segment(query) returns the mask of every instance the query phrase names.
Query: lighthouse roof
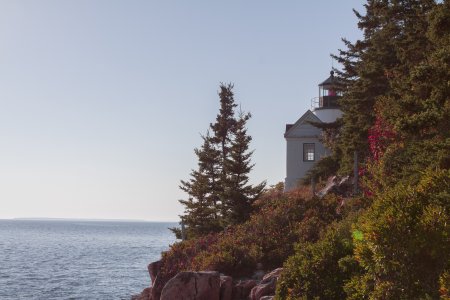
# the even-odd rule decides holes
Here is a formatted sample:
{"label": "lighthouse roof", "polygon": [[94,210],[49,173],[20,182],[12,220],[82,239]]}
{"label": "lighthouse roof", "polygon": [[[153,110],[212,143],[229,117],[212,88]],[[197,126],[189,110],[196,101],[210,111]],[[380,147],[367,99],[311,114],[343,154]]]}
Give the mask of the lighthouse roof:
{"label": "lighthouse roof", "polygon": [[319,84],[319,86],[330,85],[335,84],[333,83],[337,83],[337,79],[334,76],[334,72],[332,71],[330,71],[330,75],[326,80]]}

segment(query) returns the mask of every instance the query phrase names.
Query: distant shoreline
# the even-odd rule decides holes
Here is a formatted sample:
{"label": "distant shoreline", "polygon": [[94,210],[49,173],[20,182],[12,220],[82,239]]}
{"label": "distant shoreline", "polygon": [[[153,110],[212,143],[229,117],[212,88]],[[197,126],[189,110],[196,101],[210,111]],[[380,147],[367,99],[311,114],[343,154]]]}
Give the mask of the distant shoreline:
{"label": "distant shoreline", "polygon": [[4,220],[4,221],[8,220],[13,221],[72,221],[95,222],[121,222],[128,223],[132,222],[139,223],[143,222],[148,223],[178,223],[178,221],[170,221],[172,220],[164,221],[155,221],[140,219],[100,219],[78,218],[53,218],[33,217],[24,217],[20,218],[12,218],[6,219],[0,218],[0,221]]}

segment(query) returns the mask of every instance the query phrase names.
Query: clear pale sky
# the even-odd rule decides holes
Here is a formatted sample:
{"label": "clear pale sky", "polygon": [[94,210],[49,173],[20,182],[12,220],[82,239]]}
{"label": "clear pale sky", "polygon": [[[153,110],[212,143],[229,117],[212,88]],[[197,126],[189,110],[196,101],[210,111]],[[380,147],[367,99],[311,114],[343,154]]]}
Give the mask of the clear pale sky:
{"label": "clear pale sky", "polygon": [[286,123],[294,123],[310,106],[310,99],[318,95],[317,84],[328,77],[331,66],[330,54],[343,47],[341,36],[353,41],[361,37],[352,8],[362,11],[363,0],[329,1],[290,1],[233,0],[229,1],[59,0],[1,0],[0,8],[0,218],[31,217],[177,220],[182,209],[177,200],[185,196],[178,188],[179,179],[187,179],[191,169],[197,167],[193,149],[201,144],[200,136],[214,120],[219,106],[217,92],[220,82],[234,82],[236,100],[245,111],[250,111],[253,116],[249,123],[249,132],[253,137],[254,161],[256,165],[251,176],[254,183],[267,180],[269,185],[285,180],[285,142],[283,135]]}

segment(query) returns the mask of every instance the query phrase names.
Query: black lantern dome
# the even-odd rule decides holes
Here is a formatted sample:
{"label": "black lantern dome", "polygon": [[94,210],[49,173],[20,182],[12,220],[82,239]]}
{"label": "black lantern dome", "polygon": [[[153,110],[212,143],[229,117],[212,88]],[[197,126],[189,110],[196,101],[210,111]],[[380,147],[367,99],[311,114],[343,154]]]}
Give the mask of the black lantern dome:
{"label": "black lantern dome", "polygon": [[339,108],[338,100],[342,95],[342,91],[339,85],[338,79],[334,77],[334,72],[331,70],[330,75],[326,80],[319,84],[319,105],[316,109]]}

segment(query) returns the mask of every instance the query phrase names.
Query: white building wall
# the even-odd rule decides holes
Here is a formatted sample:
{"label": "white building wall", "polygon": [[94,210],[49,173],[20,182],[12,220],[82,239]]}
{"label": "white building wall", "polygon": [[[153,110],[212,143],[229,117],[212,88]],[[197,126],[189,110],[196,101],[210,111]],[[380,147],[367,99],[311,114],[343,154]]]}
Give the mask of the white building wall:
{"label": "white building wall", "polygon": [[[323,157],[330,155],[330,151],[318,140],[321,134],[321,129],[317,128],[307,122],[309,120],[318,122],[319,121],[327,123],[333,122],[338,118],[342,116],[342,110],[330,108],[328,109],[317,109],[312,112],[308,111],[285,133],[286,143],[287,141],[286,160],[286,167],[285,190],[288,191],[297,187],[299,182],[314,164]],[[303,143],[315,143],[315,161],[303,161]]]}
{"label": "white building wall", "polygon": [[336,119],[342,117],[343,112],[339,109],[332,109],[328,108],[326,109],[315,109],[313,112],[322,122],[329,123],[336,121]]}
{"label": "white building wall", "polygon": [[[286,191],[291,190],[297,187],[299,181],[316,162],[321,158],[329,154],[329,152],[319,140],[321,130],[307,123],[297,126],[290,131],[288,136],[286,136],[287,145],[286,162],[286,168],[285,189]],[[315,161],[303,161],[303,143],[315,143]]]}

